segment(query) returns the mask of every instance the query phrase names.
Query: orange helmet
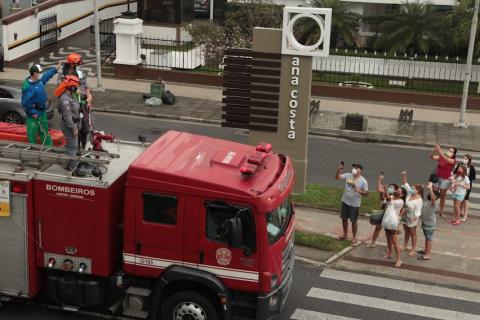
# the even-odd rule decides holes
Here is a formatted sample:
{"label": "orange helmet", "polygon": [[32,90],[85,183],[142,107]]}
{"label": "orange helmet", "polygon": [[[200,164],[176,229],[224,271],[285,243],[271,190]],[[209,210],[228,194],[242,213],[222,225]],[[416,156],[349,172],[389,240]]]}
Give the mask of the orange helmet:
{"label": "orange helmet", "polygon": [[66,60],[68,64],[79,65],[82,63],[82,58],[79,54],[75,53],[72,53],[67,56]]}
{"label": "orange helmet", "polygon": [[78,77],[73,75],[67,75],[64,80],[64,82],[67,88],[75,87],[79,87],[81,85],[80,81]]}

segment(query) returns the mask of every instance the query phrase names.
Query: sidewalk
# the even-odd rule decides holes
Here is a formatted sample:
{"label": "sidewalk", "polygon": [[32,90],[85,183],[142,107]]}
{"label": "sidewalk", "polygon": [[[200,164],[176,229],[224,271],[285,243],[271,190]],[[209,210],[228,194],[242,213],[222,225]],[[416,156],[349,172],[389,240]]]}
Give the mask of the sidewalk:
{"label": "sidewalk", "polygon": [[[310,133],[328,136],[347,138],[358,141],[408,144],[412,145],[429,146],[439,143],[443,145],[454,145],[460,149],[476,151],[480,149],[477,139],[480,135],[480,112],[469,112],[466,116],[471,127],[465,129],[454,127],[453,123],[458,120],[458,112],[446,109],[384,103],[345,100],[317,97],[311,98],[321,100],[319,114],[313,116],[311,120]],[[104,78],[102,85],[107,90],[94,92],[94,103],[96,111],[114,112],[144,116],[204,122],[217,124],[221,123],[222,88],[171,83],[167,84],[168,89],[176,95],[178,101],[172,106],[151,107],[144,104],[141,94],[150,92],[150,81]],[[340,130],[341,114],[350,112],[369,116],[369,124],[367,132]],[[414,109],[414,123],[411,130],[406,134],[399,133],[399,125],[397,121],[400,109]],[[19,86],[18,81],[22,81],[26,76],[26,70],[7,68],[5,73],[0,73],[0,82]],[[96,79],[92,77],[89,81],[92,87],[96,85]],[[53,93],[54,85],[48,85],[49,91]]]}
{"label": "sidewalk", "polygon": [[[386,240],[383,230],[378,240],[376,248],[369,248],[363,244],[353,249],[332,265],[334,268],[350,270],[363,273],[380,274],[387,277],[398,278],[418,282],[425,282],[454,287],[461,287],[480,291],[480,244],[478,240],[480,236],[480,219],[471,219],[466,223],[459,226],[452,226],[448,224],[446,219],[438,218],[438,223],[434,235],[432,258],[430,261],[421,261],[402,253],[403,266],[399,269],[393,267],[393,260],[383,260],[386,246]],[[297,229],[314,233],[335,236],[342,234],[341,221],[337,213],[308,208],[296,207]],[[367,243],[371,238],[374,227],[369,224],[368,218],[359,217],[358,238]],[[418,249],[423,249],[424,241],[422,230],[419,226],[417,230],[418,242]],[[402,234],[398,236],[399,243],[403,245],[403,229]],[[348,234],[351,238],[351,228]]]}

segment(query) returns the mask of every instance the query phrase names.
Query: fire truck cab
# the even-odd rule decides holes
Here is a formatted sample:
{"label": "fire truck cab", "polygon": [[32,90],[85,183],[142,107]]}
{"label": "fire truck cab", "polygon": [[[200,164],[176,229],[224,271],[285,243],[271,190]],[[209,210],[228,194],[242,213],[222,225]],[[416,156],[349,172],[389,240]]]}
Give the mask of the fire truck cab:
{"label": "fire truck cab", "polygon": [[[145,149],[139,144],[107,144],[107,151],[118,151],[118,156],[101,165],[105,172],[99,177],[81,177],[61,176],[59,164],[41,165],[37,168],[25,166],[23,172],[17,172],[17,164],[3,164],[0,157],[0,183],[8,194],[8,201],[4,201],[7,213],[0,217],[0,295],[13,298],[33,298],[41,293],[52,303],[69,310],[93,309],[124,317],[174,320],[201,319],[274,319],[278,317],[288,296],[292,278],[294,259],[293,249],[294,209],[289,199],[294,180],[294,172],[288,157],[273,152],[270,144],[262,143],[255,147],[237,143],[183,132],[169,131]],[[4,207],[0,204],[0,216]]]}

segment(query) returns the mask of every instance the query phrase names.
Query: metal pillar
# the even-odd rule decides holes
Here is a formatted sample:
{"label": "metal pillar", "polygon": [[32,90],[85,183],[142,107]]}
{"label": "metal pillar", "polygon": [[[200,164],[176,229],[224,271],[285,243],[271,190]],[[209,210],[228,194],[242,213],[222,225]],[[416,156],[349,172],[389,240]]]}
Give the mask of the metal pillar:
{"label": "metal pillar", "polygon": [[213,20],[214,12],[214,0],[210,0],[210,22],[214,21]]}
{"label": "metal pillar", "polygon": [[470,32],[470,35],[468,51],[467,60],[465,68],[465,74],[463,91],[461,103],[460,115],[459,120],[458,127],[468,127],[465,121],[466,106],[468,97],[469,86],[471,78],[472,63],[474,47],[478,21],[478,12],[479,8],[480,0],[475,0],[472,21]]}
{"label": "metal pillar", "polygon": [[96,61],[97,67],[96,65],[97,81],[97,85],[95,89],[99,91],[103,91],[104,89],[101,82],[102,77],[101,72],[101,57],[100,38],[99,21],[98,17],[98,13],[97,0],[93,0],[94,11],[93,20],[94,18],[95,40]]}

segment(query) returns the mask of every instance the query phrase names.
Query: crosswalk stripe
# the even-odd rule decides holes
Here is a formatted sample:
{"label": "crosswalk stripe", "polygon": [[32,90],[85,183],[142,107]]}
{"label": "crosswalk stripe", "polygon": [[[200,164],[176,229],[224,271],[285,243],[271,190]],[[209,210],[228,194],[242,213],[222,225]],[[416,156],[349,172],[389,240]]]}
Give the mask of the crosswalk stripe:
{"label": "crosswalk stripe", "polygon": [[[469,208],[474,209],[480,209],[480,204],[476,203],[474,203],[470,202],[469,204]],[[449,207],[453,207],[453,205],[452,201],[446,201],[445,205]]]}
{"label": "crosswalk stripe", "polygon": [[471,192],[470,194],[470,198],[480,198],[480,193],[475,193]]}
{"label": "crosswalk stripe", "polygon": [[356,318],[345,317],[336,315],[329,314],[313,311],[301,309],[296,309],[294,313],[290,319],[295,320],[360,320]]}
{"label": "crosswalk stripe", "polygon": [[[475,164],[480,164],[480,160],[477,160],[478,158],[475,159],[475,158],[472,158],[472,163]],[[456,158],[457,162],[462,162],[463,158],[457,158],[457,160]],[[473,157],[473,155],[471,156]]]}
{"label": "crosswalk stripe", "polygon": [[458,290],[435,286],[421,284],[412,282],[397,280],[375,276],[365,275],[356,273],[352,273],[330,269],[324,269],[320,276],[323,278],[341,281],[347,281],[353,283],[403,291],[413,293],[424,294],[428,295],[460,300],[478,303],[480,299],[480,295],[477,293],[466,291]]}
{"label": "crosswalk stripe", "polygon": [[443,309],[436,308],[413,304],[366,296],[318,288],[311,288],[307,295],[309,297],[336,302],[384,310],[394,312],[424,317],[433,319],[446,320],[478,320],[480,316],[478,315]]}

